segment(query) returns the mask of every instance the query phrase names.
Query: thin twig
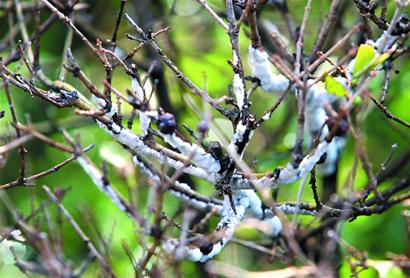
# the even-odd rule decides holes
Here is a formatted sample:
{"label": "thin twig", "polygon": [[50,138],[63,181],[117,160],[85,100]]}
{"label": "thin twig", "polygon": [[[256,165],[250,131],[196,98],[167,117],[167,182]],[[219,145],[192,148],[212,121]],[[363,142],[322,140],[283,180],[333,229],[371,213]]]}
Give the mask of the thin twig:
{"label": "thin twig", "polygon": [[50,188],[43,184],[43,189],[47,194],[50,199],[55,203],[66,219],[75,231],[80,237],[87,246],[90,251],[94,254],[97,260],[100,264],[106,273],[111,277],[118,277],[114,273],[108,262],[105,257],[101,255],[90,239],[81,228],[68,211],[61,203],[59,199],[55,194],[51,192]]}
{"label": "thin twig", "polygon": [[[49,169],[31,176],[27,177],[23,179],[18,179],[12,182],[6,184],[0,185],[0,190],[10,189],[10,188],[18,186],[29,186],[31,182],[45,176],[57,171],[64,166],[76,159],[76,155],[73,155],[73,156],[56,165]],[[91,149],[94,145],[91,145],[87,147],[82,151],[86,152]]]}
{"label": "thin twig", "polygon": [[409,123],[402,119],[396,116],[389,111],[388,111],[386,107],[382,104],[373,96],[369,93],[366,94],[366,95],[369,99],[373,100],[372,101],[379,109],[388,119],[391,119],[399,123],[408,128],[410,128],[410,123]]}

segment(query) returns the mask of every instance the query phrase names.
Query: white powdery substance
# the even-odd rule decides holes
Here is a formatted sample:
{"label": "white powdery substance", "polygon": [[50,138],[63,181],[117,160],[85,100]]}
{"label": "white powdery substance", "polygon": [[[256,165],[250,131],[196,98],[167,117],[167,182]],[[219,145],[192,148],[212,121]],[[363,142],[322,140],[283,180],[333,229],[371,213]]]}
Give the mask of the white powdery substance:
{"label": "white powdery substance", "polygon": [[[307,91],[306,100],[306,109],[305,107],[306,124],[309,132],[314,133],[318,132],[327,119],[327,115],[325,109],[326,104],[342,103],[346,101],[344,99],[333,94],[328,93],[324,86],[325,85],[321,82],[311,85],[315,81],[310,79],[307,83],[312,87]],[[344,86],[347,91],[351,90],[347,85],[347,79],[340,77],[335,78]],[[323,130],[322,135],[327,135],[327,131]]]}
{"label": "white powdery substance", "polygon": [[100,109],[100,110],[104,108],[106,104],[106,101],[104,99],[97,97],[94,95],[92,95],[91,98],[92,103],[99,109]]}
{"label": "white powdery substance", "polygon": [[250,214],[254,217],[262,220],[268,225],[270,229],[270,233],[268,235],[273,238],[278,236],[282,230],[283,227],[281,222],[279,218],[271,213],[264,211],[264,206],[263,208],[262,202],[255,192],[252,190],[243,190],[247,195],[248,200],[249,204],[247,209]]}
{"label": "white powdery substance", "polygon": [[[186,142],[182,140],[174,134],[162,134],[165,141],[173,147],[179,150],[183,155],[192,157],[193,164],[205,170],[210,173],[217,173],[220,169],[220,165],[218,161],[211,155],[205,152],[200,146]],[[144,111],[140,111],[140,126],[143,136],[146,136],[148,133],[148,129],[151,122],[151,118],[158,119],[158,113],[154,111],[146,112]],[[132,87],[140,101],[143,101],[144,97],[142,88],[136,78],[132,78]]]}
{"label": "white powdery substance", "polygon": [[249,204],[248,209],[250,214],[256,218],[261,219],[263,219],[265,214],[262,208],[262,202],[255,192],[252,190],[243,190],[243,193],[247,194],[247,196]]}
{"label": "white powdery substance", "polygon": [[[336,97],[335,95],[329,93],[322,87],[315,83],[307,93],[305,114],[307,130],[312,137],[315,137],[325,123],[328,117],[324,108],[326,104],[332,104],[338,102],[342,103],[346,101],[345,99]],[[340,152],[343,149],[345,140],[344,137],[339,137],[335,136],[329,144],[326,151],[326,160],[322,165],[318,165],[318,169],[325,175],[329,175],[335,172]],[[320,136],[320,140],[324,138],[328,135],[329,131],[328,127],[324,126]],[[345,86],[346,90],[350,91],[346,83],[346,79],[339,76],[338,81]]]}
{"label": "white powdery substance", "polygon": [[[159,114],[155,111],[139,111],[140,127],[143,136],[146,136],[148,133],[148,129],[150,125],[151,121],[151,117],[157,119],[158,115]],[[144,91],[136,78],[132,78],[131,85],[132,88],[139,102],[144,102]]]}
{"label": "white powdery substance", "polygon": [[279,177],[274,182],[282,184],[291,183],[297,181],[298,179],[306,177],[311,171],[316,164],[320,159],[322,155],[326,152],[329,145],[326,141],[322,141],[313,152],[305,157],[301,162],[297,168],[294,168],[292,164],[288,163],[284,168],[280,170]]}
{"label": "white powdery substance", "polygon": [[[92,95],[91,98],[91,102],[100,110],[101,110],[105,109],[107,104],[105,100],[101,98],[97,97],[94,95]],[[110,111],[109,111],[104,115],[110,118],[112,118],[112,117],[115,113],[116,112],[114,106],[111,106]]]}
{"label": "white powdery substance", "polygon": [[142,134],[144,137],[148,135],[148,129],[150,125],[151,121],[150,117],[147,114],[147,113],[140,111],[139,115],[140,123],[140,127]]}
{"label": "white powdery substance", "polygon": [[184,141],[173,133],[174,134],[162,134],[165,141],[173,147],[177,149],[184,155],[191,158],[193,164],[201,168],[210,173],[217,173],[220,169],[220,164],[212,155],[208,153],[204,150],[198,145],[189,143]]}
{"label": "white powdery substance", "polygon": [[[253,186],[250,180],[246,178],[242,175],[237,173],[235,171],[231,178],[230,183],[231,189],[234,190],[238,190],[253,189]],[[259,182],[258,180],[254,182]]]}
{"label": "white powdery substance", "polygon": [[[236,73],[234,74],[233,83],[233,92],[235,96],[237,104],[240,110],[242,111],[245,101],[245,89],[243,81],[240,76],[240,75]],[[233,51],[233,64],[236,65],[239,63],[239,58],[236,53],[237,52]]]}
{"label": "white powdery substance", "polygon": [[[187,259],[196,262],[205,262],[219,254],[225,246],[232,238],[239,224],[245,216],[245,213],[249,213],[254,217],[258,218],[265,222],[268,226],[270,231],[269,236],[274,237],[278,236],[282,230],[282,224],[277,216],[273,216],[271,211],[269,215],[265,215],[261,201],[257,195],[253,190],[239,190],[234,192],[232,196],[236,211],[236,214],[231,207],[229,197],[225,195],[224,198],[222,216],[220,221],[217,226],[216,231],[224,232],[222,236],[217,242],[213,242],[209,253],[205,254],[197,247],[191,247],[189,246],[185,247],[185,255]],[[171,253],[178,248],[179,241],[174,239],[166,242],[165,249],[167,252]]]}
{"label": "white powdery substance", "polygon": [[262,120],[266,121],[270,118],[272,113],[270,112],[265,113],[262,117]]}
{"label": "white powdery substance", "polygon": [[216,255],[220,253],[224,247],[226,243],[227,242],[222,239],[221,241],[213,245],[213,249],[212,250],[209,254],[205,255],[201,252],[199,248],[190,249],[188,253],[187,251],[187,259],[194,262],[205,262],[212,258]]}
{"label": "white powdery substance", "polygon": [[138,100],[142,102],[144,101],[144,92],[137,79],[132,77],[131,86]]}
{"label": "white powdery substance", "polygon": [[[325,122],[327,118],[326,112],[323,106],[327,103],[331,104],[337,101],[344,102],[347,101],[332,94],[329,94],[325,89],[320,87],[318,84],[314,84],[307,93],[305,114],[306,116],[306,124],[308,131],[312,134],[317,133]],[[342,137],[335,136],[332,141],[328,145],[326,151],[327,156],[324,164],[318,166],[318,168],[323,174],[328,175],[333,174],[336,170],[338,160],[340,153],[344,147],[346,139]],[[379,54],[384,53],[393,46],[398,37],[391,35],[386,31],[375,41],[367,39],[366,44],[372,45]],[[353,93],[351,89],[348,85],[347,79],[339,76],[337,80],[343,85],[350,95]],[[353,58],[348,65],[348,78],[350,79],[352,76],[356,58]],[[324,138],[329,132],[328,128],[326,127],[322,130],[321,138]],[[308,80],[310,85],[314,80]]]}
{"label": "white powdery substance", "polygon": [[324,108],[325,104],[330,104],[337,100],[335,95],[332,95],[327,92],[324,87],[319,86],[318,84],[314,84],[308,91],[306,97],[305,115],[306,121],[306,126],[309,133],[316,133],[320,130],[327,118],[326,112]]}
{"label": "white powdery substance", "polygon": [[[184,251],[186,259],[195,262],[205,262],[207,261],[221,252],[225,244],[224,243],[222,239],[219,241],[212,246],[212,251],[208,254],[204,255],[199,248],[195,247],[186,246]],[[173,252],[179,248],[179,244],[180,244],[179,240],[175,239],[168,239],[164,244],[164,249],[167,253],[172,254],[173,254]]]}
{"label": "white powdery substance", "polygon": [[273,181],[271,177],[265,176],[251,182],[250,180],[240,175],[236,174],[234,174],[231,180],[231,189],[234,190],[238,190],[253,189],[254,187],[259,188],[267,188],[276,187],[279,185]]}
{"label": "white powdery substance", "polygon": [[[383,53],[391,47],[393,47],[392,46],[398,38],[399,37],[390,34],[386,31],[384,31],[382,35],[374,42],[373,40],[367,40],[366,43],[374,46],[378,53]],[[383,44],[384,46],[382,50],[382,48]]]}
{"label": "white powdery substance", "polygon": [[[175,186],[174,188],[170,188],[168,191],[175,197],[183,201],[189,206],[198,210],[205,211],[210,211],[211,209],[215,209],[217,214],[221,214],[224,208],[220,205],[214,204],[215,203],[210,203],[194,198],[189,194],[189,192],[193,192],[192,189],[186,190],[177,190]],[[180,183],[176,183],[176,186],[181,185]]]}
{"label": "white powdery substance", "polygon": [[121,199],[118,195],[118,194],[111,186],[104,183],[104,178],[100,171],[86,160],[86,159],[80,156],[76,158],[76,159],[80,165],[81,165],[84,170],[91,178],[96,186],[109,197],[118,208],[122,211],[126,211],[126,209],[122,203]]}
{"label": "white powdery substance", "polygon": [[157,119],[158,117],[158,112],[154,111],[139,111],[140,127],[142,134],[142,136],[144,136],[148,135],[148,130],[150,126],[151,121],[152,117],[153,119]]}
{"label": "white powdery substance", "polygon": [[142,172],[150,179],[156,182],[158,182],[160,180],[158,176],[153,173],[147,166],[136,157],[138,156],[133,156],[133,161],[135,165],[139,167]]}
{"label": "white powdery substance", "polygon": [[[242,123],[242,121],[238,121],[240,122],[237,124],[235,132],[230,143],[228,147],[229,152],[232,152],[237,153],[238,151],[237,147],[237,143],[242,142],[244,139],[244,135],[247,129],[247,126]],[[252,136],[253,134],[253,131],[249,136],[249,141]]]}
{"label": "white powdery substance", "polygon": [[313,216],[317,215],[317,211],[315,210],[312,211],[300,208],[298,208],[295,206],[290,205],[286,204],[282,204],[274,206],[276,209],[281,211],[285,214],[290,215],[297,213],[301,215],[309,215]]}
{"label": "white powdery substance", "polygon": [[[209,173],[213,174],[217,173],[220,169],[220,165],[218,161],[210,154],[206,153],[200,146],[186,142],[182,140],[174,134],[162,134],[165,141],[173,147],[179,150],[183,155],[187,156],[192,157],[192,163],[197,166],[201,168]],[[140,111],[140,126],[143,136],[146,136],[151,122],[151,118],[158,119],[158,113],[154,111]],[[140,101],[143,101],[143,91],[137,79],[133,78],[132,81],[132,87],[136,93],[137,97],[140,98]]]}
{"label": "white powdery substance", "polygon": [[[209,253],[205,254],[198,247],[194,247],[186,246],[184,251],[187,259],[196,262],[205,262],[219,254],[224,247],[232,238],[237,227],[241,221],[245,214],[246,209],[249,205],[249,200],[246,194],[242,191],[238,191],[233,193],[233,198],[236,211],[236,215],[233,210],[230,203],[229,198],[226,194],[224,197],[223,208],[221,219],[217,226],[216,231],[222,233],[222,237],[216,242],[212,242],[212,249]],[[165,244],[164,249],[170,254],[174,252],[179,245],[179,241],[175,240],[168,240]]]}
{"label": "white powdery substance", "polygon": [[[139,110],[140,128],[143,136],[146,136],[148,133],[148,129],[150,125],[151,121],[147,113],[148,112],[140,111]],[[144,92],[137,79],[136,78],[132,78],[131,82],[131,86],[133,90],[138,101],[143,102],[144,100]]]}
{"label": "white powdery substance", "polygon": [[233,84],[233,89],[237,104],[240,110],[244,109],[243,108],[245,95],[245,91],[242,80],[241,79],[238,73],[234,75]]}
{"label": "white powdery substance", "polygon": [[224,210],[221,219],[217,226],[216,230],[225,229],[222,237],[217,243],[213,244],[212,251],[208,254],[203,254],[201,251],[199,257],[197,252],[190,254],[192,249],[188,250],[188,259],[195,261],[204,262],[212,258],[219,253],[224,247],[232,238],[237,227],[241,221],[249,204],[247,196],[241,192],[234,193],[232,197],[234,201],[236,211],[236,215],[232,208],[228,196],[224,195],[224,204],[223,202]]}
{"label": "white powdery substance", "polygon": [[269,62],[268,55],[265,51],[254,48],[251,46],[249,46],[249,60],[253,76],[258,78],[260,80],[262,89],[267,92],[279,92],[277,93],[285,92],[289,85],[289,80],[284,76],[280,74],[277,75],[273,73],[271,63]]}
{"label": "white powdery substance", "polygon": [[[195,198],[196,192],[190,188],[187,184],[175,181],[173,186],[168,191],[175,197],[184,201],[188,205],[196,209],[206,211],[211,209],[215,209],[217,214],[221,214],[223,209],[222,205],[218,204],[215,202],[213,203],[207,202],[198,198]],[[160,177],[152,172],[149,168],[147,168],[145,164],[140,161],[134,156],[133,159],[135,165],[139,167],[144,174],[152,180],[157,183],[161,183],[162,182]]]}
{"label": "white powdery substance", "polygon": [[166,161],[168,165],[178,170],[179,169],[183,168],[183,172],[189,174],[193,175],[208,181],[215,184],[217,178],[216,174],[211,174],[204,170],[194,166],[185,166],[182,162],[166,157],[161,153],[145,145],[138,135],[126,128],[122,128],[114,123],[111,124],[111,129],[107,127],[103,122],[97,121],[99,127],[105,131],[113,138],[118,142],[126,146],[136,153],[139,153],[148,157],[151,157],[159,161]]}
{"label": "white powdery substance", "polygon": [[269,236],[273,238],[275,238],[282,232],[283,228],[283,226],[278,216],[277,217],[276,215],[263,221],[269,226],[270,232]]}
{"label": "white powdery substance", "polygon": [[[262,20],[261,22],[264,27],[265,28],[266,28],[269,33],[272,33],[278,37],[282,42],[285,46],[289,47],[289,42],[288,38],[286,38],[276,25],[271,21],[269,20]],[[270,0],[268,1],[272,3],[270,4],[274,4],[274,3],[282,5],[283,4],[285,0]]]}
{"label": "white powdery substance", "polygon": [[336,168],[339,158],[341,150],[344,148],[346,141],[347,140],[343,137],[334,137],[332,141],[329,144],[327,151],[326,159],[324,163],[320,165],[317,165],[318,169],[325,175],[329,175],[333,174],[336,170]]}

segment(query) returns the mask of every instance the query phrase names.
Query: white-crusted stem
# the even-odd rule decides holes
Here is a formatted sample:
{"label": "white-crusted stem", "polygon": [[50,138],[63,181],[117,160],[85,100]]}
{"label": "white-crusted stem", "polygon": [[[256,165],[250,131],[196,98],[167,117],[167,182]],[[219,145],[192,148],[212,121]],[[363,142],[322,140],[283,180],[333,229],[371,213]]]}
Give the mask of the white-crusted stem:
{"label": "white-crusted stem", "polygon": [[[185,246],[185,255],[187,259],[196,262],[205,262],[217,255],[222,251],[224,247],[232,238],[237,227],[244,216],[248,202],[248,198],[239,192],[233,196],[236,210],[236,214],[232,209],[228,195],[224,196],[224,208],[221,219],[217,226],[215,234],[216,233],[219,239],[215,242],[207,243],[200,247],[195,247]],[[165,249],[171,253],[178,247],[180,241],[174,240],[168,240],[165,244]]]}
{"label": "white-crusted stem", "polygon": [[280,93],[286,91],[289,85],[289,80],[284,76],[280,74],[274,74],[272,70],[272,66],[269,60],[268,54],[264,50],[253,48],[250,44],[249,49],[249,60],[252,72],[252,75],[260,80],[261,86],[262,89],[267,92],[276,92]]}
{"label": "white-crusted stem", "polygon": [[121,211],[125,211],[126,209],[123,203],[124,201],[112,187],[109,183],[106,183],[106,180],[103,175],[97,167],[96,167],[87,159],[81,156],[78,156],[76,160],[80,164],[83,169],[93,181],[95,185],[111,199],[114,203]]}
{"label": "white-crusted stem", "polygon": [[200,168],[191,165],[189,166],[184,165],[184,163],[165,156],[165,154],[153,149],[146,145],[144,143],[139,137],[139,136],[132,131],[124,127],[121,127],[114,123],[112,123],[109,127],[105,124],[97,120],[98,125],[112,137],[118,142],[126,146],[134,152],[145,156],[154,158],[158,161],[164,161],[166,158],[168,165],[178,170],[179,169],[183,168],[183,172],[189,174],[193,175],[213,183],[216,181],[216,175],[213,175],[206,171]]}
{"label": "white-crusted stem", "polygon": [[[266,224],[268,225],[270,232],[268,233],[270,237],[275,237],[282,231],[282,224],[277,216],[273,214],[271,210],[265,206],[263,204],[260,199],[253,190],[241,190],[235,192],[232,196],[236,211],[236,214],[232,209],[229,198],[226,194],[224,197],[223,210],[221,218],[216,229],[216,233],[219,235],[219,239],[213,242],[208,242],[199,247],[186,246],[185,248],[186,258],[192,261],[199,262],[204,262],[219,254],[227,243],[231,240],[237,227],[245,216],[245,213],[262,220]],[[169,253],[178,248],[179,244],[177,240],[172,239],[167,242],[165,247]]]}
{"label": "white-crusted stem", "polygon": [[190,157],[193,164],[201,168],[210,173],[217,173],[220,169],[220,163],[210,154],[206,152],[203,148],[198,145],[194,144],[184,141],[174,133],[172,134],[162,134],[165,141],[173,147],[177,149],[184,155]]}
{"label": "white-crusted stem", "polygon": [[297,181],[298,179],[306,177],[311,171],[316,164],[327,150],[329,145],[325,140],[319,144],[313,152],[305,157],[301,162],[298,167],[295,168],[291,162],[287,164],[284,168],[280,169],[279,173],[278,173],[277,177],[274,177],[274,182],[281,184],[291,183]]}
{"label": "white-crusted stem", "polygon": [[[238,107],[242,110],[244,106],[246,97],[244,85],[242,79],[238,73],[236,73],[234,74],[233,83],[233,90]],[[236,56],[235,54],[234,57]]]}
{"label": "white-crusted stem", "polygon": [[253,130],[248,126],[242,123],[242,121],[239,121],[235,129],[235,132],[228,147],[228,152],[231,153],[238,153],[241,158],[245,149],[246,149],[247,143],[245,145],[242,150],[238,150],[238,145],[245,141],[249,142],[253,135]]}
{"label": "white-crusted stem", "polygon": [[[186,184],[178,181],[174,181],[172,185],[170,186],[168,191],[174,196],[184,201],[188,205],[196,209],[206,211],[212,209],[216,209],[217,214],[221,214],[223,209],[221,201],[210,197],[206,197],[201,195],[193,190]],[[155,182],[160,183],[162,182],[160,176],[153,170],[151,165],[147,165],[146,163],[134,156],[133,160],[135,165],[137,165],[145,175]]]}
{"label": "white-crusted stem", "polygon": [[282,230],[282,224],[280,220],[277,216],[272,213],[271,209],[265,206],[261,200],[253,190],[244,190],[248,196],[248,200],[249,204],[247,213],[254,217],[259,219],[265,222],[268,226],[270,230],[268,234],[271,238],[277,237]]}
{"label": "white-crusted stem", "polygon": [[297,211],[299,215],[307,215],[314,216],[318,213],[317,212],[316,210],[309,210],[305,209],[300,206],[288,204],[279,204],[275,205],[275,210],[281,211],[283,213],[289,215],[294,215]]}
{"label": "white-crusted stem", "polygon": [[132,219],[137,221],[142,225],[144,221],[138,214],[127,202],[112,186],[107,180],[101,172],[92,162],[88,160],[88,158],[79,155],[76,159],[83,169],[89,176],[93,181],[97,188],[106,194],[109,199],[122,211],[126,213]]}
{"label": "white-crusted stem", "polygon": [[131,86],[134,92],[136,97],[137,97],[138,101],[143,102],[145,100],[145,96],[144,91],[142,87],[137,79],[138,78],[132,78],[132,81]]}

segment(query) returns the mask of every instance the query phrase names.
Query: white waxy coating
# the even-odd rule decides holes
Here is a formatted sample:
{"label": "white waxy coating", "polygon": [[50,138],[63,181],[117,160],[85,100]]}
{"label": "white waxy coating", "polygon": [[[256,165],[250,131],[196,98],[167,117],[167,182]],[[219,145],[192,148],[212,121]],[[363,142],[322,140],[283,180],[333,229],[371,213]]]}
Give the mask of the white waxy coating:
{"label": "white waxy coating", "polygon": [[252,75],[260,80],[262,89],[267,92],[276,92],[280,93],[286,91],[289,85],[289,80],[284,76],[280,74],[273,74],[272,66],[269,60],[268,54],[264,50],[256,49],[249,45],[249,60],[251,67]]}
{"label": "white waxy coating", "polygon": [[201,168],[210,173],[217,173],[220,169],[220,165],[218,161],[210,154],[206,152],[203,148],[198,145],[189,143],[184,141],[174,133],[172,134],[162,134],[164,140],[168,143],[173,147],[177,149],[184,155],[191,158],[193,164]]}
{"label": "white waxy coating", "polygon": [[117,192],[112,188],[110,184],[105,184],[105,180],[103,175],[102,174],[95,166],[90,163],[84,158],[80,156],[79,155],[76,159],[79,164],[81,165],[84,170],[93,181],[96,186],[109,197],[118,208],[122,211],[126,211],[126,209],[123,204]]}
{"label": "white waxy coating", "polygon": [[180,169],[183,168],[183,172],[193,175],[208,181],[212,183],[216,183],[216,174],[212,174],[200,168],[193,166],[185,166],[182,162],[166,157],[161,153],[155,150],[144,144],[137,134],[126,128],[122,128],[114,123],[111,124],[110,128],[105,124],[97,120],[98,125],[104,130],[112,137],[118,142],[126,146],[135,152],[159,160],[157,161],[162,161],[166,160],[168,165],[176,169]]}

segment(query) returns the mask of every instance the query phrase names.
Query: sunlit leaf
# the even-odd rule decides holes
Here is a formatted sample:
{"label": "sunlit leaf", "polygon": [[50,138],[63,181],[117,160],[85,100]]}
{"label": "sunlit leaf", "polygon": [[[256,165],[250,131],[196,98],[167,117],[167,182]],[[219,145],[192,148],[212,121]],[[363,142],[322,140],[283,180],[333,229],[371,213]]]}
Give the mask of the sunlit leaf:
{"label": "sunlit leaf", "polygon": [[229,120],[220,118],[215,118],[211,124],[211,131],[209,135],[209,140],[218,140],[222,139],[217,135],[224,135],[226,140],[228,139],[226,138],[232,138],[232,137],[234,133],[232,126],[232,124]]}
{"label": "sunlit leaf", "polygon": [[374,66],[380,65],[381,64],[389,58],[391,54],[389,52],[385,52],[387,53],[384,53],[380,55],[379,55],[373,65]]}
{"label": "sunlit leaf", "polygon": [[356,96],[353,100],[353,104],[356,106],[360,106],[363,102],[363,101],[362,97],[358,96]]}
{"label": "sunlit leaf", "polygon": [[393,261],[383,260],[368,260],[368,264],[376,269],[378,273],[380,278],[399,278],[403,277],[404,278],[405,276],[402,270],[397,266],[395,264]]}
{"label": "sunlit leaf", "polygon": [[337,96],[345,96],[347,95],[347,91],[341,83],[330,75],[327,75],[325,78],[325,87],[328,92],[333,94]]}
{"label": "sunlit leaf", "polygon": [[246,240],[256,240],[260,239],[260,235],[258,231],[253,227],[249,225],[243,224],[238,227],[235,232],[235,236],[241,239]]}
{"label": "sunlit leaf", "polygon": [[353,70],[353,75],[356,76],[360,73],[367,69],[373,62],[374,59],[376,55],[376,52],[373,46],[366,44],[361,44],[357,52],[355,64]]}

